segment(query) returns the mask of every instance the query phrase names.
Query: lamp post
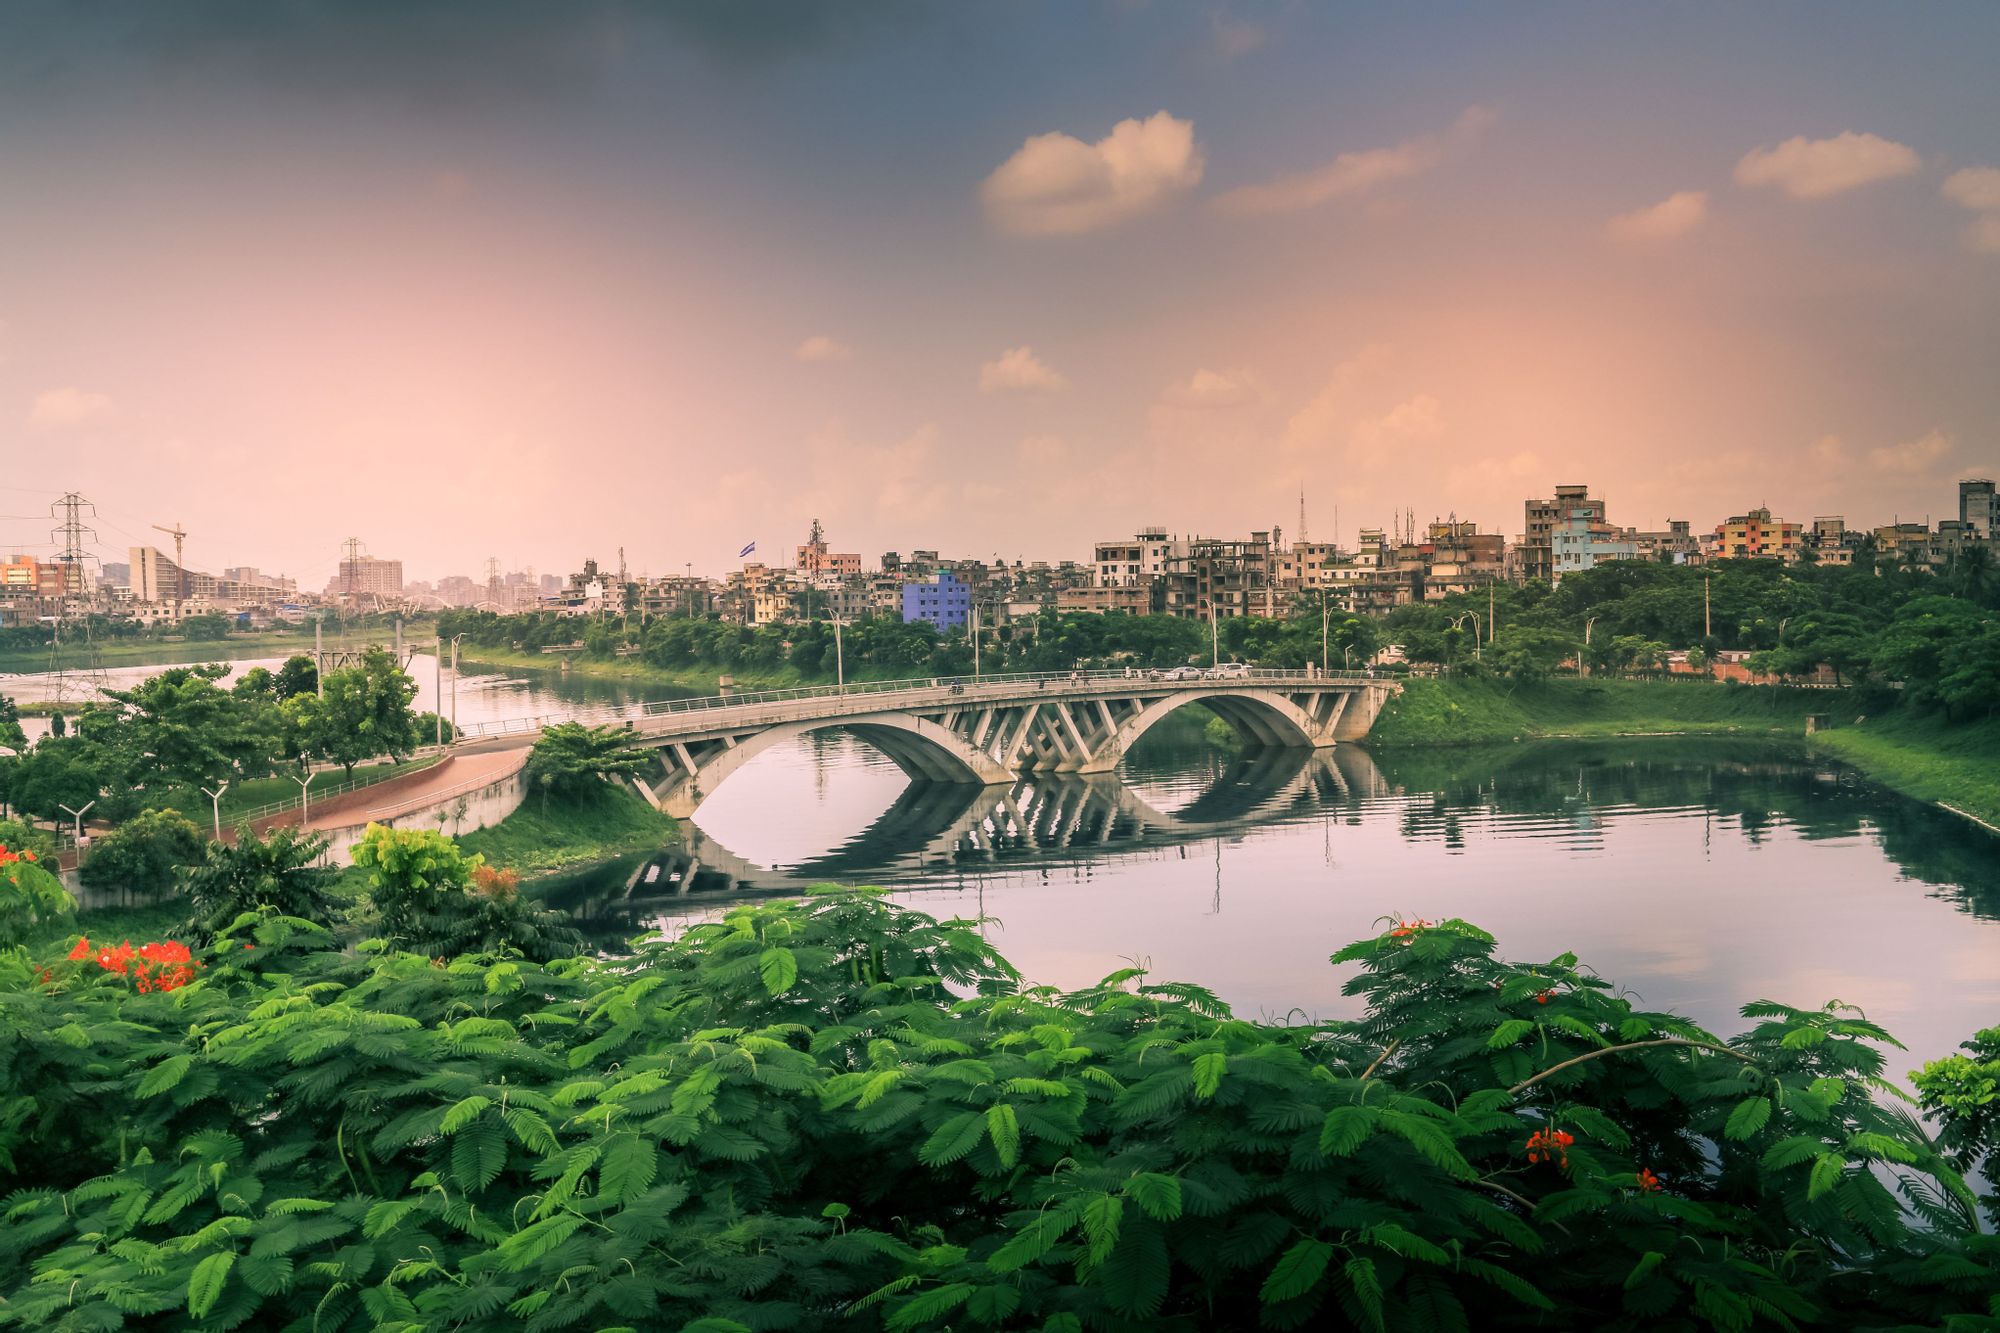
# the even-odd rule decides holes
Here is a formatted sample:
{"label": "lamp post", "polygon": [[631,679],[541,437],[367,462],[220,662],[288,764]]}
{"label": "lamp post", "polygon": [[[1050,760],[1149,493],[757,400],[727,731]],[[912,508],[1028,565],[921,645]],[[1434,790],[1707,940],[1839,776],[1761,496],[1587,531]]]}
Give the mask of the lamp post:
{"label": "lamp post", "polygon": [[1329,633],[1329,604],[1326,589],[1321,587],[1318,591],[1322,614],[1322,650],[1321,671],[1322,676],[1330,674]]}
{"label": "lamp post", "polygon": [[465,634],[461,633],[452,637],[452,658],[451,662],[453,673],[451,685],[450,714],[454,746],[458,742],[459,736],[456,714],[456,690],[459,671],[459,644]]}
{"label": "lamp post", "polygon": [[217,842],[221,842],[221,833],[219,813],[219,804],[220,796],[227,790],[230,785],[228,781],[223,781],[218,788],[212,791],[206,788],[201,788],[203,793],[211,796],[214,821],[214,835]]}
{"label": "lamp post", "polygon": [[836,650],[836,677],[837,689],[844,693],[844,661],[841,632],[842,620],[837,616],[832,619]]}
{"label": "lamp post", "polygon": [[442,672],[443,668],[443,643],[441,638],[434,638],[434,714],[436,721],[436,744],[441,750],[443,745],[444,705]]}
{"label": "lamp post", "polygon": [[59,807],[72,816],[75,822],[75,840],[79,846],[83,842],[83,815],[96,804],[94,799],[78,810],[59,803]]}
{"label": "lamp post", "polygon": [[309,807],[308,788],[317,775],[317,771],[310,771],[303,779],[297,778],[292,779],[301,786],[301,811],[300,828],[303,829],[309,817]]}
{"label": "lamp post", "polygon": [[1475,659],[1479,658],[1481,654],[1480,639],[1482,624],[1479,614],[1475,611],[1468,611],[1449,617],[1454,629],[1458,630],[1462,629],[1463,619],[1470,618],[1474,620],[1475,628]]}
{"label": "lamp post", "polygon": [[1587,657],[1588,650],[1591,642],[1591,636],[1596,616],[1590,616],[1586,621],[1584,639],[1584,656],[1580,661],[1580,676],[1587,677],[1589,672]]}

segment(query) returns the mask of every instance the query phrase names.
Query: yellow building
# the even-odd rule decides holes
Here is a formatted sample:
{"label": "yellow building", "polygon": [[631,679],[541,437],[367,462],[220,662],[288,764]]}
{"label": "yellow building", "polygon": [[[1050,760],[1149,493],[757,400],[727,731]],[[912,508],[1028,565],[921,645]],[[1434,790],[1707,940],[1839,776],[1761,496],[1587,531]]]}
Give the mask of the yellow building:
{"label": "yellow building", "polygon": [[1803,525],[1774,518],[1768,508],[1757,508],[1744,515],[1730,518],[1717,525],[1706,541],[1706,554],[1711,559],[1760,558],[1778,559],[1788,563],[1797,561],[1805,543]]}

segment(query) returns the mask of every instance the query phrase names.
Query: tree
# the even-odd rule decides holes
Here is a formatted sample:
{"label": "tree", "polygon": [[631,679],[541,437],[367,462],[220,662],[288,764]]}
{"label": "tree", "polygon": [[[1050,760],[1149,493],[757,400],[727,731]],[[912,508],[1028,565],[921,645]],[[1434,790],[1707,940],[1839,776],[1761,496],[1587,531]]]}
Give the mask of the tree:
{"label": "tree", "polygon": [[18,708],[14,701],[6,696],[0,694],[0,750],[24,751],[28,748],[24,731],[20,724],[20,716]]}
{"label": "tree", "polygon": [[318,686],[318,670],[313,658],[301,654],[288,657],[274,677],[274,691],[279,702],[306,694],[316,694]]}
{"label": "tree", "polygon": [[80,872],[81,881],[90,888],[120,889],[147,897],[159,896],[174,886],[181,868],[201,859],[205,841],[201,829],[174,809],[146,810],[96,840]]}
{"label": "tree", "polygon": [[577,723],[564,723],[545,729],[533,748],[524,768],[528,783],[546,796],[577,797],[607,777],[639,775],[654,761],[649,751],[631,745],[631,733],[609,726],[588,727]]}
{"label": "tree", "polygon": [[243,829],[234,844],[209,841],[203,857],[187,871],[184,888],[190,912],[187,930],[197,940],[210,940],[245,913],[269,909],[281,915],[326,926],[336,922],[341,907],[331,888],[341,872],[319,863],[327,848],[327,836],[282,825],[261,836]]}
{"label": "tree", "polygon": [[179,624],[180,632],[191,641],[220,641],[226,637],[230,627],[230,620],[222,615],[204,614],[184,617]]}
{"label": "tree", "polygon": [[224,663],[172,667],[127,690],[104,692],[111,705],[93,710],[100,726],[97,742],[119,754],[121,775],[136,785],[148,787],[163,784],[210,788],[231,777],[265,773],[276,756],[274,735],[268,725],[261,725],[257,702],[253,697],[232,695],[217,684],[229,669]]}
{"label": "tree", "polygon": [[384,755],[399,761],[414,751],[420,740],[412,707],[417,685],[386,650],[369,649],[358,665],[324,673],[321,695],[295,695],[284,706],[306,751],[342,765],[350,780],[356,764]]}
{"label": "tree", "polygon": [[63,807],[75,810],[96,799],[103,784],[99,773],[80,758],[75,739],[59,740],[45,740],[13,766],[8,795],[13,808],[43,819],[67,822],[70,817]]}
{"label": "tree", "polygon": [[573,953],[583,940],[562,912],[539,908],[518,895],[518,878],[487,871],[482,857],[466,857],[452,839],[429,829],[398,829],[372,824],[354,850],[354,864],[370,872],[370,896],[383,936],[395,946],[435,957],[490,953],[512,949],[540,962]]}

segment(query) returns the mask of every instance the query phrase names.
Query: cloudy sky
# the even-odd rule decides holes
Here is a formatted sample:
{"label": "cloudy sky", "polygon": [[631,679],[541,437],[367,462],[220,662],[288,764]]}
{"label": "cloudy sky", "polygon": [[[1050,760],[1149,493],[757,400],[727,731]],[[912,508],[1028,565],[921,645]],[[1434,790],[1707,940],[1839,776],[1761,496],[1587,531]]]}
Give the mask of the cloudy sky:
{"label": "cloudy sky", "polygon": [[[1143,523],[1215,534],[1296,522],[1302,484],[1314,537],[1453,513],[1513,535],[1524,497],[1587,481],[1625,524],[1712,523],[1752,506],[1870,523],[1954,513],[1955,480],[2000,463],[2000,6],[1166,3],[567,3],[407,0],[0,1],[0,514],[33,516],[71,487],[95,501],[110,559],[158,522],[187,524],[191,565],[251,564],[323,581],[349,534],[423,578],[503,564],[560,571],[623,546],[634,569],[724,571],[746,541],[777,554],[820,517],[839,548],[1062,558]],[[0,550],[47,551],[45,522],[5,517]]]}

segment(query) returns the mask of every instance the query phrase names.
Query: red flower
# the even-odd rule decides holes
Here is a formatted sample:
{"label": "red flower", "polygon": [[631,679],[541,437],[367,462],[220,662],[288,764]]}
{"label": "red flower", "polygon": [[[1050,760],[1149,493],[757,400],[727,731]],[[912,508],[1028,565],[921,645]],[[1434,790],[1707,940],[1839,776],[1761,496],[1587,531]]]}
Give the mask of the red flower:
{"label": "red flower", "polygon": [[1528,1160],[1532,1163],[1538,1163],[1545,1158],[1564,1169],[1568,1167],[1567,1149],[1574,1141],[1573,1136],[1565,1131],[1554,1129],[1537,1130],[1526,1142]]}
{"label": "red flower", "polygon": [[92,950],[87,937],[81,937],[66,957],[71,960],[81,960],[90,956]]}
{"label": "red flower", "polygon": [[1641,1167],[1636,1177],[1638,1186],[1643,1192],[1658,1192],[1661,1188],[1660,1180],[1650,1169]]}
{"label": "red flower", "polygon": [[31,849],[20,853],[20,858],[29,862],[34,863],[38,861],[37,855]]}
{"label": "red flower", "polygon": [[1550,1000],[1552,992],[1545,990],[1538,993],[1535,997],[1537,1004],[1546,1005]]}

